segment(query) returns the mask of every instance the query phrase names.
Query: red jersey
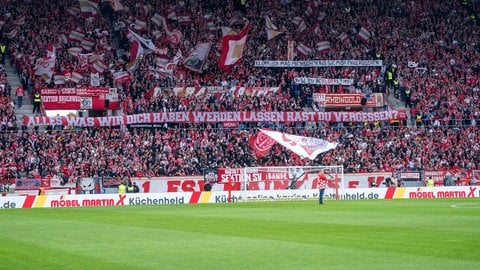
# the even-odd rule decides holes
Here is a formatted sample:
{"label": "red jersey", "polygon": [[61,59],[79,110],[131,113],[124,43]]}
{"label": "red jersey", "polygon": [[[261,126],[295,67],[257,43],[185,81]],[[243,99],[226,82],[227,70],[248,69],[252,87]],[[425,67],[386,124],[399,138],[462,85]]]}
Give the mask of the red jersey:
{"label": "red jersey", "polygon": [[318,182],[318,188],[321,189],[325,189],[327,185],[327,177],[321,172],[317,174]]}

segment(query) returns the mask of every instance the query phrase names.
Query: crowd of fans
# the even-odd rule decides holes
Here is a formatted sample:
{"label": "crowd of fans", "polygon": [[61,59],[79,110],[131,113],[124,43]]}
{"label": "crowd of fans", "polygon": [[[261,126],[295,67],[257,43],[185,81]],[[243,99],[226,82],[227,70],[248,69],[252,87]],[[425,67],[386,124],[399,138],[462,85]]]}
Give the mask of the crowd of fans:
{"label": "crowd of fans", "polygon": [[[316,109],[310,98],[314,92],[365,93],[378,92],[390,95],[406,105],[411,119],[399,127],[392,127],[385,123],[378,125],[324,123],[274,126],[286,132],[340,142],[336,149],[321,155],[314,161],[307,161],[276,144],[266,157],[256,158],[247,141],[256,134],[256,125],[243,125],[236,129],[228,129],[212,124],[173,124],[154,129],[134,129],[120,130],[107,128],[51,130],[28,130],[1,134],[0,149],[0,168],[11,168],[3,171],[26,175],[44,175],[62,173],[70,177],[86,176],[163,175],[197,175],[207,166],[228,167],[299,165],[343,165],[348,172],[391,171],[405,169],[441,170],[446,169],[480,169],[480,142],[478,128],[480,113],[479,85],[480,81],[480,40],[477,19],[479,8],[478,1],[333,1],[297,1],[281,0],[257,1],[140,1],[128,0],[100,2],[97,16],[87,17],[80,12],[77,0],[43,1],[22,1],[0,7],[1,39],[8,45],[9,63],[14,66],[25,88],[86,86],[90,83],[90,71],[100,72],[100,85],[120,88],[123,112],[127,114],[164,111],[292,111]],[[287,60],[287,45],[289,38],[313,50],[305,54],[296,51],[295,60],[325,59],[348,60],[383,60],[383,67],[260,68],[254,66],[254,60]],[[180,86],[257,86],[280,87],[281,91],[273,95],[255,97],[224,95],[218,98],[208,95],[184,97],[174,95],[171,88]],[[222,26],[238,32],[248,23],[252,23],[242,62],[229,71],[221,71],[217,64],[221,48]],[[129,79],[116,81],[114,74],[124,70],[129,61],[130,42],[127,36],[129,27],[144,38],[151,39],[158,51],[146,53]],[[54,44],[56,57],[54,75],[78,72],[84,76],[82,80],[58,82],[35,75],[35,63],[47,55],[48,44]],[[201,72],[188,69],[182,63],[199,42],[209,42],[211,47]],[[298,77],[353,78],[353,86],[296,85],[292,79]],[[81,52],[97,55],[88,61],[87,69],[81,65],[78,54],[67,50],[83,44],[70,36],[73,30],[84,33],[84,40],[92,41],[95,45],[84,44]],[[3,97],[0,112],[3,127],[16,122],[12,101]],[[165,17],[169,30],[178,29],[182,36],[180,42],[172,41],[163,24],[151,20],[157,14]],[[265,29],[266,15],[282,34],[268,41]],[[319,51],[316,47],[320,41],[330,41],[330,49]],[[166,63],[174,63],[177,67],[170,72],[165,69]],[[367,38],[359,39],[358,32],[368,30]],[[114,7],[109,2],[121,3],[124,8]],[[153,95],[156,87],[162,90]]]}

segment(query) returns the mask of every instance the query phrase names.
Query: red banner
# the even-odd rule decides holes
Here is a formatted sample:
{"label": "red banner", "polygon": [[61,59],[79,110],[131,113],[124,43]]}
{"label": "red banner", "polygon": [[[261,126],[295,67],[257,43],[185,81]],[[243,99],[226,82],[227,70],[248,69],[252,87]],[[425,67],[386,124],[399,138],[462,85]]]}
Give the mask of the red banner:
{"label": "red banner", "polygon": [[[364,97],[364,94],[333,94],[317,93],[313,93],[313,101],[317,103],[319,107],[331,108],[340,107],[360,107],[362,106],[361,102]],[[366,100],[365,107],[381,107],[385,105],[384,99],[383,98],[383,94],[379,93],[374,93],[369,96]]]}
{"label": "red banner", "polygon": [[402,120],[406,119],[406,110],[390,110],[392,111],[372,112],[299,112],[295,111],[273,112],[238,111],[210,112],[164,112],[104,117],[66,117],[62,116],[46,117],[40,117],[24,116],[23,121],[24,125],[29,126],[61,125],[66,126],[91,127],[105,127],[125,125],[165,123],[212,123],[235,122],[316,122],[320,121],[331,122],[362,122],[385,121],[392,119],[398,119]]}
{"label": "red banner", "polygon": [[92,87],[87,88],[46,88],[40,89],[41,97],[45,110],[103,110],[107,109],[112,110],[118,110],[119,108],[118,96],[116,88]]}

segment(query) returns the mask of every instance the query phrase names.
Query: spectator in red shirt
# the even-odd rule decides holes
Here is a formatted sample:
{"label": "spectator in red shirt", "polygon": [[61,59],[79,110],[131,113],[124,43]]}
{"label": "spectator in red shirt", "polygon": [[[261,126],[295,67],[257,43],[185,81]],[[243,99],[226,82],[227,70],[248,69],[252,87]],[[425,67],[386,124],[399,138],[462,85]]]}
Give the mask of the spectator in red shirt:
{"label": "spectator in red shirt", "polygon": [[323,205],[324,203],[323,204],[325,190],[327,186],[327,178],[324,173],[324,171],[325,170],[321,169],[318,174],[317,177],[318,181],[319,197],[319,204]]}
{"label": "spectator in red shirt", "polygon": [[23,104],[23,98],[25,94],[25,92],[22,86],[20,85],[16,88],[17,104],[18,108],[21,108]]}

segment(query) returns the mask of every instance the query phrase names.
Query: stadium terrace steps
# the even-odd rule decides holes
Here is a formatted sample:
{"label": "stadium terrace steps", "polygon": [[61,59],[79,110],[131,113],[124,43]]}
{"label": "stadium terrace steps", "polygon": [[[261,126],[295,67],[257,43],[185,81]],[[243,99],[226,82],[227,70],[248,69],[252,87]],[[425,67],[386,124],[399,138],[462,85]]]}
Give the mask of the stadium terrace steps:
{"label": "stadium terrace steps", "polygon": [[31,99],[28,95],[26,89],[25,90],[26,95],[23,99],[23,103],[21,108],[18,108],[17,103],[17,98],[15,94],[15,91],[18,86],[21,85],[20,77],[15,72],[14,67],[10,65],[10,61],[7,59],[4,67],[7,75],[7,79],[9,84],[12,88],[11,93],[11,97],[15,105],[15,112],[18,123],[21,123],[23,115],[32,116],[36,115],[32,113],[33,105]]}
{"label": "stadium terrace steps", "polygon": [[397,99],[392,95],[386,95],[386,101],[389,106],[394,110],[406,110],[407,120],[406,122],[408,127],[412,126],[410,121],[407,119],[410,119],[410,110],[406,109],[405,104],[405,103],[398,99]]}

